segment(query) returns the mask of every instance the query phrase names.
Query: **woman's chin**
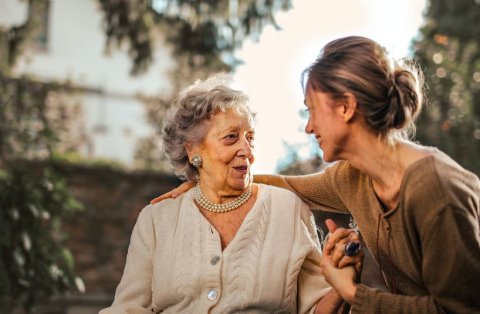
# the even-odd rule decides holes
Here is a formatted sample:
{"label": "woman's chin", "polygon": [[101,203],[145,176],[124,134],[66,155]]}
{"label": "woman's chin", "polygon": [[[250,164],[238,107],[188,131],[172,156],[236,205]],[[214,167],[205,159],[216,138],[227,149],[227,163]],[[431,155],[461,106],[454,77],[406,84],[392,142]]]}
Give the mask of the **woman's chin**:
{"label": "woman's chin", "polygon": [[230,187],[235,190],[245,190],[251,183],[250,176],[249,176],[246,178],[232,180],[231,184],[230,182]]}
{"label": "woman's chin", "polygon": [[324,161],[329,163],[335,161],[335,155],[332,151],[324,149],[322,149],[323,154],[322,155],[323,162]]}
{"label": "woman's chin", "polygon": [[328,163],[332,162],[331,157],[327,155],[324,154],[322,157],[323,161],[324,161]]}

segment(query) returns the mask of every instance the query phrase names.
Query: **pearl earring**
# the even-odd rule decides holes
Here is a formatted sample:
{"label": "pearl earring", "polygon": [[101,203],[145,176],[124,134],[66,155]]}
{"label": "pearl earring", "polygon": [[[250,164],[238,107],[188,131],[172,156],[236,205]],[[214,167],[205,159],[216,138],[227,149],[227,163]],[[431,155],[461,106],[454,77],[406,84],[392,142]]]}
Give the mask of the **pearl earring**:
{"label": "pearl earring", "polygon": [[202,158],[198,155],[194,155],[191,160],[190,162],[195,168],[199,168],[202,164],[203,162]]}

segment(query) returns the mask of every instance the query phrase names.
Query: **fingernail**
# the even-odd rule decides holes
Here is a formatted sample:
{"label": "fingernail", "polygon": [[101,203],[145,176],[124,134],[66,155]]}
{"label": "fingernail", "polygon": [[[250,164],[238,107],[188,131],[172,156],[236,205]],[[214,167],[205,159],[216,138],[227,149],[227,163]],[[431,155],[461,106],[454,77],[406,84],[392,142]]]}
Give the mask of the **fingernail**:
{"label": "fingernail", "polygon": [[178,195],[179,194],[173,193],[172,196],[172,198],[176,198]]}

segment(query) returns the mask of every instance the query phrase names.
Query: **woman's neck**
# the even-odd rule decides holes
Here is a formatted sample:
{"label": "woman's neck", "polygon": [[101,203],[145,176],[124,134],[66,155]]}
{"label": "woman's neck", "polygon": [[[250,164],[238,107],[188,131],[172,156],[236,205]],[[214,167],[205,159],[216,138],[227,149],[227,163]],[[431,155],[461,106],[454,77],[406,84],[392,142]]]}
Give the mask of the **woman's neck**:
{"label": "woman's neck", "polygon": [[243,189],[234,189],[228,186],[224,186],[212,183],[207,180],[200,180],[200,185],[203,195],[209,200],[214,203],[220,204],[229,202],[236,198],[241,196],[246,190],[248,186]]}
{"label": "woman's neck", "polygon": [[372,181],[374,190],[377,196],[386,208],[391,209],[397,205],[401,184],[406,171],[411,164],[429,154],[425,148],[407,141],[398,141],[393,144],[389,145],[385,139],[380,139],[376,137],[372,137],[359,143],[346,159],[355,167],[367,175]]}

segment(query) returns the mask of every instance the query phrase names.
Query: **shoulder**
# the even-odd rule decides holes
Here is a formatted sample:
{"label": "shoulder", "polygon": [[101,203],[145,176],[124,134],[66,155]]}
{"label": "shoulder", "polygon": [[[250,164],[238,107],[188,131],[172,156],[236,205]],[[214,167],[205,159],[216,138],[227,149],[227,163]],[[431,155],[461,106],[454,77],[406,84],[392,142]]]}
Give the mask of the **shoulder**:
{"label": "shoulder", "polygon": [[151,204],[144,207],[139,214],[138,221],[142,221],[151,220],[156,224],[165,222],[170,220],[170,219],[179,215],[182,209],[189,205],[192,205],[193,199],[191,195],[191,191],[187,191],[181,195],[176,198],[171,198],[163,200],[155,204]]}
{"label": "shoulder", "polygon": [[275,217],[280,217],[279,213],[282,213],[282,217],[290,219],[300,219],[305,222],[309,222],[313,219],[313,215],[309,207],[303,200],[290,190],[268,185],[259,184],[259,190],[262,195],[260,196],[267,206],[271,208]]}
{"label": "shoulder", "polygon": [[264,198],[271,203],[279,205],[279,204],[287,206],[291,206],[292,204],[296,204],[301,205],[305,203],[293,192],[287,189],[282,188],[274,186],[261,184],[257,184],[262,198]]}
{"label": "shoulder", "polygon": [[478,212],[478,208],[480,193],[480,183],[479,179],[476,175],[462,167],[447,155],[439,150],[435,149],[430,155],[421,159],[413,164],[407,171],[403,186],[405,201],[413,207],[418,208],[415,204],[419,204],[426,208],[439,211],[445,208],[465,208],[474,206]]}
{"label": "shoulder", "polygon": [[324,172],[331,182],[332,186],[342,189],[348,189],[353,186],[356,190],[358,187],[358,183],[367,178],[366,175],[356,168],[348,161],[344,160],[340,160],[326,167]]}
{"label": "shoulder", "polygon": [[471,193],[479,191],[480,183],[479,179],[476,175],[460,166],[459,164],[447,155],[439,150],[434,150],[430,155],[421,159],[412,165],[407,171],[406,175],[410,184],[414,184],[418,188],[423,185],[423,191],[428,190],[434,190],[430,192],[440,193],[447,197],[452,197],[451,192]]}
{"label": "shoulder", "polygon": [[433,170],[445,190],[454,189],[458,188],[472,190],[478,190],[480,183],[479,178],[473,173],[464,168],[446,154],[440,151],[438,151],[431,156],[431,162],[433,166]]}

